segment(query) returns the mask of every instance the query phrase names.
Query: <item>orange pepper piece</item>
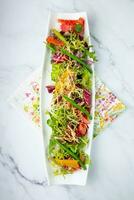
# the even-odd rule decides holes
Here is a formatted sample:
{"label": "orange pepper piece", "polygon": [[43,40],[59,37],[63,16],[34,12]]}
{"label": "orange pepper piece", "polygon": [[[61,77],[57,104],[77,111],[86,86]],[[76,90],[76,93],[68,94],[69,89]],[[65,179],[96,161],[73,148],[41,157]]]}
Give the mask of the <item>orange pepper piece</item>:
{"label": "orange pepper piece", "polygon": [[78,164],[77,160],[68,159],[60,160],[62,159],[57,159],[55,160],[57,164],[63,167],[71,167],[76,169],[80,168],[79,164]]}
{"label": "orange pepper piece", "polygon": [[63,46],[64,44],[65,43],[61,41],[54,38],[55,37],[49,36],[48,36],[46,40],[49,44],[52,44],[58,46]]}

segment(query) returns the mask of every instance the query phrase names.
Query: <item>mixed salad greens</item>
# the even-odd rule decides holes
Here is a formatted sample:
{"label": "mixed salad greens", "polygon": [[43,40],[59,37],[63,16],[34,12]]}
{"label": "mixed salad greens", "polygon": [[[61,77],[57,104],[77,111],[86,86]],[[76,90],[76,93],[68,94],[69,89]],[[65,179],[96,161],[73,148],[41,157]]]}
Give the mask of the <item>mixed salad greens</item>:
{"label": "mixed salad greens", "polygon": [[63,175],[73,173],[77,170],[86,169],[86,165],[90,162],[89,156],[84,152],[89,142],[88,136],[87,134],[90,127],[90,122],[92,119],[91,111],[92,103],[92,73],[91,64],[96,61],[95,53],[92,49],[92,45],[88,44],[87,40],[84,36],[84,30],[85,22],[83,18],[80,18],[76,20],[57,19],[60,25],[60,31],[55,29],[51,29],[50,33],[45,42],[47,46],[51,52],[51,63],[52,65],[51,78],[53,82],[53,85],[48,85],[46,86],[49,93],[53,93],[52,94],[51,110],[45,113],[49,115],[49,119],[47,120],[47,124],[51,127],[52,131],[49,144],[48,151],[48,158],[50,162],[54,168],[54,175]]}

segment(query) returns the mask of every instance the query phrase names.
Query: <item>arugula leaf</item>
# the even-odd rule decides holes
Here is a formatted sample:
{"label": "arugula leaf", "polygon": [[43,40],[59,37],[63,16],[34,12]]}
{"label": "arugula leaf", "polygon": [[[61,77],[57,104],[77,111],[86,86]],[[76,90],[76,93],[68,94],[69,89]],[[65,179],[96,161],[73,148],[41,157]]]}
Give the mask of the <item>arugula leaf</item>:
{"label": "arugula leaf", "polygon": [[98,61],[96,55],[95,51],[90,51],[86,50],[86,52],[87,56],[88,56],[93,59],[94,62],[97,62]]}
{"label": "arugula leaf", "polygon": [[75,25],[75,31],[79,33],[82,31],[82,25],[78,23]]}
{"label": "arugula leaf", "polygon": [[49,154],[51,154],[53,150],[54,148],[55,150],[56,141],[52,139],[50,139],[49,146]]}

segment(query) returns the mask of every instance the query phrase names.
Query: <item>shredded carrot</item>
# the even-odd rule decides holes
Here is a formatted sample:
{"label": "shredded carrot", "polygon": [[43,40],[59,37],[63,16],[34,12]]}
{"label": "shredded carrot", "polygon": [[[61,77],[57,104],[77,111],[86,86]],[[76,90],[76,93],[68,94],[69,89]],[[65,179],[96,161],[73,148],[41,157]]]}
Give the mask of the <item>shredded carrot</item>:
{"label": "shredded carrot", "polygon": [[71,167],[77,169],[80,167],[77,161],[78,160],[73,160],[69,159],[63,160],[57,159],[55,160],[58,165],[65,167]]}
{"label": "shredded carrot", "polygon": [[48,36],[46,40],[49,44],[53,44],[57,46],[63,46],[64,44],[65,43],[61,41],[54,38],[55,37],[49,36]]}

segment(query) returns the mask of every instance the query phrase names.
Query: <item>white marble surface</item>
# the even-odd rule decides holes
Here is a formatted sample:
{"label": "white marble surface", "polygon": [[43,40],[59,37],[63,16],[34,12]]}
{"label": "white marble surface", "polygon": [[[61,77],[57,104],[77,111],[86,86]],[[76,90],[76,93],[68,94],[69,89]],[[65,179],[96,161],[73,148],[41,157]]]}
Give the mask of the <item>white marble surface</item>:
{"label": "white marble surface", "polygon": [[[85,200],[89,199],[94,200],[133,200],[134,198],[134,117],[134,38],[134,0],[128,0],[70,0],[66,1],[60,0],[25,0],[21,1],[13,0],[0,0],[0,97],[0,190],[0,200],[57,200],[61,199],[66,200]],[[92,155],[92,165],[89,176],[87,186],[83,187],[67,186],[54,186],[48,187],[45,177],[43,166],[43,148],[40,134],[30,128],[32,127],[11,107],[7,103],[7,99],[21,82],[33,71],[39,67],[42,59],[43,49],[42,41],[46,28],[46,22],[49,10],[56,11],[87,11],[88,15],[92,38],[92,42],[94,45],[98,56],[99,62],[96,66],[96,70],[105,83],[127,104],[127,110],[122,115],[93,142]]]}

